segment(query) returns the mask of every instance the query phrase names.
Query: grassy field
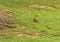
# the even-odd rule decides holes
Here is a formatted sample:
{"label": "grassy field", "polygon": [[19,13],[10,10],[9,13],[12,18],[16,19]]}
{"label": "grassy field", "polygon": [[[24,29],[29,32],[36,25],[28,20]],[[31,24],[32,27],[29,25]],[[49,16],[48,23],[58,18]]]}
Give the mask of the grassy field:
{"label": "grassy field", "polygon": [[12,14],[16,21],[16,26],[18,27],[10,29],[9,28],[4,30],[0,30],[0,42],[60,42],[60,0],[0,0],[0,9],[8,9],[9,11],[9,8],[12,12]]}

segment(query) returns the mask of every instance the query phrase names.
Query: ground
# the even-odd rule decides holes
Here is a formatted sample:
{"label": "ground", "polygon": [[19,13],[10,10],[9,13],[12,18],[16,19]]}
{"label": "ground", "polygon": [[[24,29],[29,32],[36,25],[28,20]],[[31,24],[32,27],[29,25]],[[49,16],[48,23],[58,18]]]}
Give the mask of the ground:
{"label": "ground", "polygon": [[37,0],[39,1],[35,0],[2,0],[4,1],[0,0],[0,9],[10,9],[12,13],[11,13],[14,18],[16,22],[16,24],[14,24],[18,27],[14,28],[9,28],[2,30],[0,30],[0,42],[60,42],[60,0]]}

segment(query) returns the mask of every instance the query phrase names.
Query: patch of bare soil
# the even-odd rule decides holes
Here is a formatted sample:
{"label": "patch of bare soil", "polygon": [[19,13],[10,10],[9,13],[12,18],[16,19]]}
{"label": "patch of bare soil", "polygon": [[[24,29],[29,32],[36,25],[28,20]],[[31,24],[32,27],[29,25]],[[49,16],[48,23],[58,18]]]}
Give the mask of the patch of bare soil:
{"label": "patch of bare soil", "polygon": [[0,8],[0,30],[7,28],[15,28],[16,27],[15,24],[15,20],[13,16],[12,15],[12,11],[10,9],[4,8]]}
{"label": "patch of bare soil", "polygon": [[26,37],[34,38],[38,38],[42,36],[44,34],[42,33],[37,33],[33,34],[19,34],[18,33],[17,38]]}
{"label": "patch of bare soil", "polygon": [[56,8],[55,7],[51,5],[44,5],[36,4],[32,4],[34,5],[29,5],[29,7],[33,7],[40,8],[52,9]]}

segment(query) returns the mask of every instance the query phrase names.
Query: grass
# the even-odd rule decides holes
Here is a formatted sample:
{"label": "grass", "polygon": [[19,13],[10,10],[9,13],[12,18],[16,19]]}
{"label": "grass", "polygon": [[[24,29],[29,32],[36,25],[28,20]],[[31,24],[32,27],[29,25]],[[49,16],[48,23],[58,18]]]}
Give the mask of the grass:
{"label": "grass", "polygon": [[[11,9],[13,17],[14,16],[16,20],[16,22],[17,28],[15,28],[3,30],[0,31],[0,42],[60,42],[60,6],[56,6],[54,9],[50,9],[35,7],[27,7],[30,5],[35,4],[33,5],[37,4],[38,6],[38,4],[45,5],[51,5],[55,6],[56,5],[60,5],[60,0],[44,0],[46,1],[42,0],[37,0],[39,1],[35,0],[2,0],[4,1],[0,0],[0,8],[7,8]],[[38,38],[24,37],[20,38],[22,37],[18,37],[18,39],[16,36],[21,33],[26,34],[33,34],[40,32],[44,34]],[[39,22],[34,22],[33,20],[35,17],[38,21]]]}

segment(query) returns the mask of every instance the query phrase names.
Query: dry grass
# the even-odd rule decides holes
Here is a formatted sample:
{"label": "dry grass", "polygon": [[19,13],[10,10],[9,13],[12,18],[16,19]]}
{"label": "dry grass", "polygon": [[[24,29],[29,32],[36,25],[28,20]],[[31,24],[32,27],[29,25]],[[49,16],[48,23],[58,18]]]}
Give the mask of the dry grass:
{"label": "dry grass", "polygon": [[33,7],[40,8],[52,9],[56,8],[55,7],[50,5],[44,5],[36,4],[32,4],[34,5],[30,5],[29,7]]}
{"label": "dry grass", "polygon": [[40,33],[30,34],[21,34],[23,33],[19,34],[18,33],[17,38],[26,37],[34,38],[38,38],[44,35],[42,34],[44,33]]}

